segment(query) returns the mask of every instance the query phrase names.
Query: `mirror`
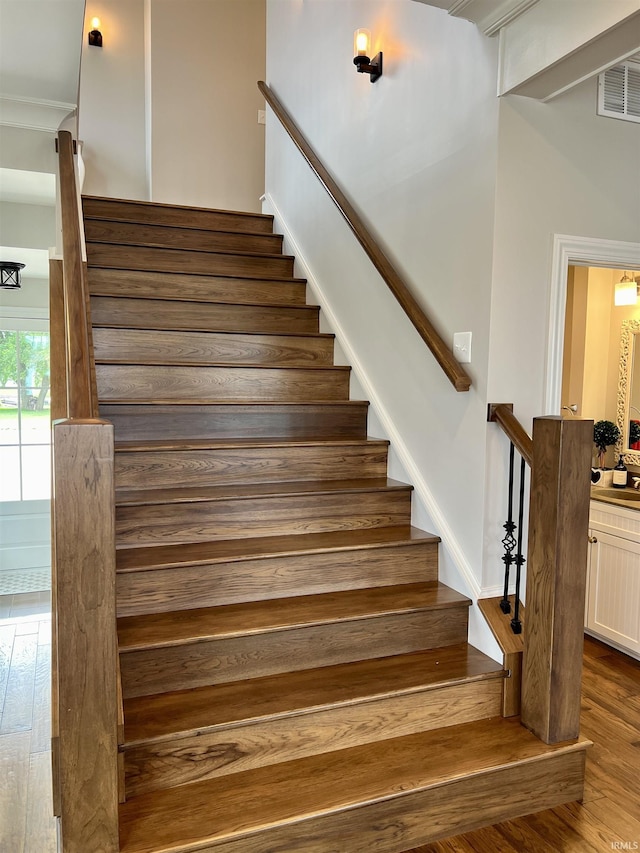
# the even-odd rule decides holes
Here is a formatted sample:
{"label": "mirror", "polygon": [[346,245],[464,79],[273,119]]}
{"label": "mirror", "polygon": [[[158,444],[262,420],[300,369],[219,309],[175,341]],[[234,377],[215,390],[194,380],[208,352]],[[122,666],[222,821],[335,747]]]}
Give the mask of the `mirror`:
{"label": "mirror", "polygon": [[617,424],[621,432],[621,449],[624,462],[640,466],[640,320],[624,320],[622,324],[620,355],[620,367],[617,400]]}

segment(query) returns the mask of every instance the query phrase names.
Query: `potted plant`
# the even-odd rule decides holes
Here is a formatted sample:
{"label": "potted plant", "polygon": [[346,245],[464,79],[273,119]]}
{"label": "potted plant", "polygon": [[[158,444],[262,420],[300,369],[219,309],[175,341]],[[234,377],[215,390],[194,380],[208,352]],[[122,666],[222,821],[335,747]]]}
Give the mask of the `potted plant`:
{"label": "potted plant", "polygon": [[594,424],[594,443],[598,451],[599,463],[600,469],[605,471],[604,460],[607,448],[617,443],[620,437],[620,430],[613,422],[606,420],[600,420]]}

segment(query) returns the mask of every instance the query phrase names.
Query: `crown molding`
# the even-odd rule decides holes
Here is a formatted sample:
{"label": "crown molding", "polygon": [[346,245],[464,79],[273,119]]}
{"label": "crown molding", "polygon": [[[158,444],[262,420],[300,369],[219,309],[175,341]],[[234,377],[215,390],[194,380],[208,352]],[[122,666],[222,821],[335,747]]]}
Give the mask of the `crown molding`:
{"label": "crown molding", "polygon": [[502,27],[506,26],[536,4],[540,0],[416,0],[445,10],[452,16],[465,19],[477,25],[486,36],[495,36]]}
{"label": "crown molding", "polygon": [[54,133],[67,116],[76,110],[76,104],[14,96],[0,93],[0,125],[37,130]]}

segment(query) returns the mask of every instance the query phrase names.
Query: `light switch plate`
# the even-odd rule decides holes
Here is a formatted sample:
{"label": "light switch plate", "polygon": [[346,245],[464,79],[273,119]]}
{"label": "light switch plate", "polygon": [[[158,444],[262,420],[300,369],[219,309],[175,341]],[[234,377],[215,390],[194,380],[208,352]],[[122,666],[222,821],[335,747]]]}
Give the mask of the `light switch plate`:
{"label": "light switch plate", "polygon": [[471,350],[472,332],[459,332],[454,334],[453,341],[453,352],[454,356],[459,363],[471,363]]}
{"label": "light switch plate", "polygon": [[258,124],[266,125],[266,111],[264,110],[258,110]]}

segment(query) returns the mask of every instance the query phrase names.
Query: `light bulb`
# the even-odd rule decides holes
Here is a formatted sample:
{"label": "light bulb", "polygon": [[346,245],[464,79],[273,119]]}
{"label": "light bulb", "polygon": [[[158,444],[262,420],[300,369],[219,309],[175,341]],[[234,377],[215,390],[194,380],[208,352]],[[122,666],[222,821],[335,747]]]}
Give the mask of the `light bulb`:
{"label": "light bulb", "polygon": [[354,35],[354,54],[357,56],[368,56],[370,40],[370,31],[362,28],[357,30]]}
{"label": "light bulb", "polygon": [[93,17],[91,21],[91,26],[93,30],[99,30],[100,28],[100,19],[97,17]]}

